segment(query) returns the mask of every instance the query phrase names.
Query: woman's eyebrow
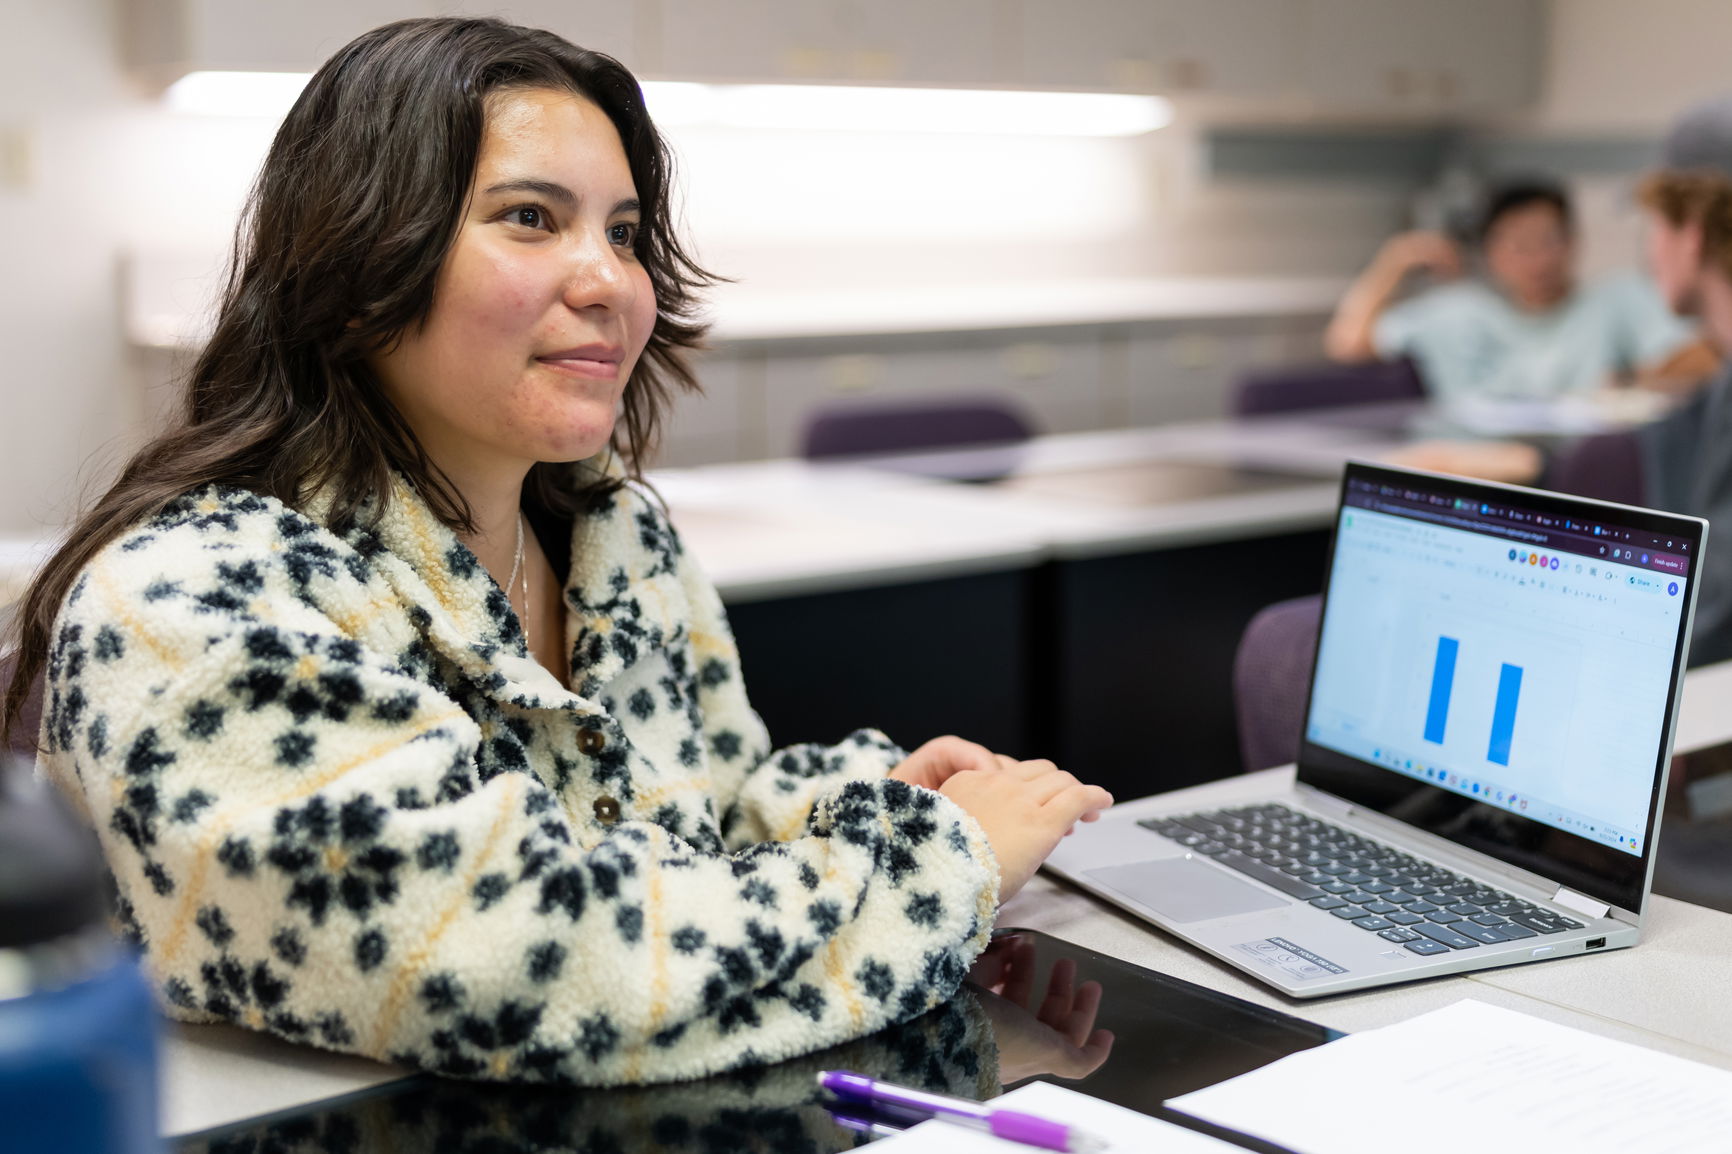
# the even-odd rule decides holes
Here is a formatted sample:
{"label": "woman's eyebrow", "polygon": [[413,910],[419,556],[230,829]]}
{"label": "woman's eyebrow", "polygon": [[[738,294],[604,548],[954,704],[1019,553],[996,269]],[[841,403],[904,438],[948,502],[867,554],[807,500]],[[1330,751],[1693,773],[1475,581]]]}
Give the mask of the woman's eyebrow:
{"label": "woman's eyebrow", "polygon": [[[520,193],[533,195],[554,201],[569,210],[577,205],[579,199],[569,188],[556,182],[537,178],[520,178],[490,185],[485,191],[487,195]],[[634,197],[622,199],[615,204],[610,215],[641,214],[642,208],[640,200]]]}
{"label": "woman's eyebrow", "polygon": [[549,199],[568,209],[574,207],[578,200],[577,196],[565,186],[554,181],[532,178],[524,178],[493,184],[485,190],[487,194],[516,193],[525,193]]}

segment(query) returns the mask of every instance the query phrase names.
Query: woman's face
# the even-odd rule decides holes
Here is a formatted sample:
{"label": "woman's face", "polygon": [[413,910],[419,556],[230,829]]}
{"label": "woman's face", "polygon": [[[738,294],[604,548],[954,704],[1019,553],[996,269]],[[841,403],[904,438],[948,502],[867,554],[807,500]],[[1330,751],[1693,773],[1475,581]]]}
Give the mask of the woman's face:
{"label": "woman's face", "polygon": [[432,307],[425,321],[371,361],[388,395],[434,461],[461,482],[524,472],[535,462],[579,460],[599,452],[609,441],[624,389],[651,332],[657,311],[648,273],[633,253],[640,215],[633,178],[616,128],[598,106],[569,92],[531,89],[497,92],[488,100],[485,130],[467,204],[453,245],[438,275]]}

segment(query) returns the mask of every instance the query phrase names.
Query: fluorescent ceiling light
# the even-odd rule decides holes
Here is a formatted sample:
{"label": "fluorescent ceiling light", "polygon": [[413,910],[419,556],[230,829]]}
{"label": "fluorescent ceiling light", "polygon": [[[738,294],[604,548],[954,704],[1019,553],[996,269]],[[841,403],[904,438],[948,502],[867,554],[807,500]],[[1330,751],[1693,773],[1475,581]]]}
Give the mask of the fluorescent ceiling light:
{"label": "fluorescent ceiling light", "polygon": [[165,102],[172,111],[204,115],[279,118],[285,116],[311,77],[309,73],[231,71],[200,71],[187,74],[168,88]]}
{"label": "fluorescent ceiling light", "polygon": [[[721,85],[652,81],[643,83],[646,101],[658,124],[780,130],[1064,136],[1132,136],[1156,130],[1172,122],[1171,104],[1159,96],[1091,93],[799,85]],[[166,91],[170,110],[203,115],[282,118],[311,77],[308,73],[200,71],[187,74]]]}
{"label": "fluorescent ceiling light", "polygon": [[824,85],[710,85],[675,82],[645,82],[645,99],[658,124],[790,130],[1073,136],[1133,136],[1158,129],[1172,122],[1171,103],[1159,96],[1061,92],[832,86]]}

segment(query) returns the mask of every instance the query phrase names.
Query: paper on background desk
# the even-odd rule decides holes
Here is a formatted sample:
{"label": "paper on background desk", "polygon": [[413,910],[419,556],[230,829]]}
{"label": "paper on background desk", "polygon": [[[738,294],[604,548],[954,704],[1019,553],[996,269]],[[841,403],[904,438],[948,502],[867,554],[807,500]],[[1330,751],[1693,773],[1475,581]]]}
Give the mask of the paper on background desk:
{"label": "paper on background desk", "polygon": [[[1055,1084],[1034,1082],[990,1101],[991,1106],[1018,1110],[1071,1124],[1108,1142],[1107,1151],[1116,1154],[1219,1154],[1238,1151],[1237,1147],[1114,1104]],[[1037,1148],[950,1123],[936,1120],[921,1123],[901,1133],[866,1146],[874,1154],[910,1154],[931,1151],[947,1154],[1039,1154]]]}
{"label": "paper on background desk", "polygon": [[1176,1109],[1308,1154],[1449,1154],[1558,1149],[1612,1151],[1622,1154],[1692,1154],[1724,1148],[1732,1129],[1732,1073],[1471,1000],[1466,1000],[1399,1024],[1351,1035],[1169,1102]]}

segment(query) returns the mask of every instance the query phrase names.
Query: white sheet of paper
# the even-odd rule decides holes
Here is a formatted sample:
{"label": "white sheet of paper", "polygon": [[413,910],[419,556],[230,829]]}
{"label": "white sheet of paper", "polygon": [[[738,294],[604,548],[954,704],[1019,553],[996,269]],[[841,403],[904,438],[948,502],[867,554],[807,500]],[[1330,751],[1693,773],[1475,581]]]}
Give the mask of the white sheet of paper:
{"label": "white sheet of paper", "polygon": [[1590,1150],[1635,1154],[1693,1154],[1723,1148],[1732,1129],[1732,1073],[1469,999],[1399,1024],[1351,1035],[1170,1102],[1185,1113],[1257,1135],[1305,1154],[1459,1154],[1465,1148],[1483,1154],[1499,1151]]}
{"label": "white sheet of paper", "polygon": [[[1219,1141],[1065,1087],[1037,1081],[990,1101],[993,1106],[1023,1111],[1076,1126],[1109,1143],[1108,1150],[1117,1154],[1217,1154],[1238,1149]],[[1036,1148],[950,1123],[935,1120],[921,1123],[901,1133],[871,1144],[865,1149],[886,1154],[907,1154],[930,1151],[946,1154],[1038,1154]]]}

